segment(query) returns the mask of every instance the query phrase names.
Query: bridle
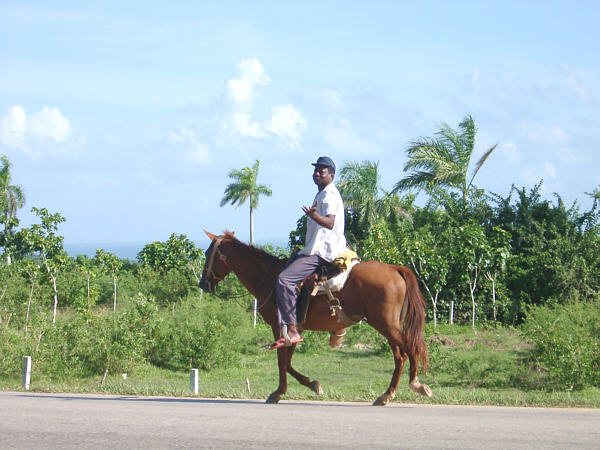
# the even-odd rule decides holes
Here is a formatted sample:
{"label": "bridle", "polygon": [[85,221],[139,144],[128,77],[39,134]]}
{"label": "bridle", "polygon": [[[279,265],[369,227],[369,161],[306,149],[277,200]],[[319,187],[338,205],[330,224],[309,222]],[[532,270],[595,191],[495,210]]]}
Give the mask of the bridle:
{"label": "bridle", "polygon": [[206,270],[206,282],[210,291],[212,291],[212,284],[209,278],[217,281],[217,283],[223,280],[225,278],[217,276],[213,270],[214,257],[218,252],[219,256],[219,259],[227,264],[227,258],[218,248],[225,237],[221,236],[214,241],[214,245],[208,263]]}
{"label": "bridle", "polygon": [[[216,281],[215,286],[219,282],[224,280],[224,277],[217,276],[213,269],[214,259],[216,254],[218,253],[219,259],[229,266],[226,255],[225,255],[218,249],[223,240],[225,236],[221,236],[216,239],[206,267],[206,274],[205,279],[209,289],[209,291],[212,291],[212,284],[209,278]],[[258,284],[254,290],[257,292],[261,285],[266,281],[269,276],[268,271]],[[267,303],[271,296],[272,296],[273,292],[271,291],[270,293],[260,306],[256,309],[260,310]]]}

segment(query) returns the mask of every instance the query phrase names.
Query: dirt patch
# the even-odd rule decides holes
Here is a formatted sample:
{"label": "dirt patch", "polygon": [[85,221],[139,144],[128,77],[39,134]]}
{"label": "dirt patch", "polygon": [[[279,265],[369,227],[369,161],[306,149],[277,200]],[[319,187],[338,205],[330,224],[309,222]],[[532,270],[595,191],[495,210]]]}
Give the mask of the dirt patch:
{"label": "dirt patch", "polygon": [[358,343],[353,346],[353,347],[360,350],[369,350],[373,348],[372,346],[366,344]]}
{"label": "dirt patch", "polygon": [[476,338],[466,338],[464,342],[464,348],[468,350],[472,349],[478,341]]}
{"label": "dirt patch", "polygon": [[457,345],[457,343],[451,339],[445,336],[438,335],[434,335],[429,338],[430,343],[434,343],[439,342],[441,345],[446,346],[451,346],[453,347]]}

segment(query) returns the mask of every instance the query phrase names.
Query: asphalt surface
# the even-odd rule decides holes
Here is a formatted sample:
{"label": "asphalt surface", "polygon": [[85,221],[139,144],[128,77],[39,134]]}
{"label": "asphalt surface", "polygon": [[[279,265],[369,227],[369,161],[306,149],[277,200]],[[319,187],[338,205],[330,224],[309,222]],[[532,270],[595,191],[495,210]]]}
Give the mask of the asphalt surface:
{"label": "asphalt surface", "polygon": [[374,407],[366,403],[351,403],[284,401],[277,405],[266,405],[263,401],[186,398],[135,397],[67,394],[37,394],[21,392],[0,392],[0,448],[228,448],[258,448],[265,449],[290,447],[307,448],[456,448],[465,449],[600,448],[600,409],[560,409],[418,405],[393,403],[385,407]]}

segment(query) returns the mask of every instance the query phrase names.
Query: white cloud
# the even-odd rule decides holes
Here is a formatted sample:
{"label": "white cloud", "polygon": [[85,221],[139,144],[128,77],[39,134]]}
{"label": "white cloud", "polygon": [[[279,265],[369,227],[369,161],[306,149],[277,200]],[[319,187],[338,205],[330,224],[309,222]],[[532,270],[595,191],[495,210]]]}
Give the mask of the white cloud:
{"label": "white cloud", "polygon": [[228,80],[227,85],[229,97],[238,105],[244,105],[252,102],[255,96],[255,90],[256,86],[269,84],[270,78],[266,73],[263,66],[257,58],[240,60],[236,65],[237,71],[237,77]]}
{"label": "white cloud", "polygon": [[28,121],[27,130],[31,135],[43,138],[49,138],[53,140],[57,143],[64,143],[71,137],[71,128],[69,120],[56,108],[51,108],[45,107],[39,112],[35,113],[30,116]]}
{"label": "white cloud", "polygon": [[184,155],[185,159],[191,162],[203,164],[210,162],[210,153],[208,147],[197,139],[196,131],[186,128],[180,127],[170,131],[169,138],[172,143],[180,145],[184,148]]}
{"label": "white cloud", "polygon": [[555,179],[557,176],[557,171],[556,167],[553,162],[549,161],[545,161],[542,165],[535,168],[524,168],[522,171],[522,177],[524,181],[527,185],[533,185],[537,183],[541,180]]}
{"label": "white cloud", "polygon": [[0,142],[4,145],[11,148],[20,148],[23,146],[25,139],[27,124],[25,109],[20,106],[14,106],[9,108],[7,112],[0,118]]}
{"label": "white cloud", "polygon": [[[0,143],[10,148],[18,149],[32,157],[38,157],[45,153],[53,154],[57,152],[56,146],[66,143],[71,137],[72,132],[70,121],[56,108],[45,107],[40,111],[28,115],[22,106],[17,105],[10,107],[0,119]],[[42,151],[38,145],[33,150],[32,143],[41,143],[55,144],[50,147],[44,146]]]}
{"label": "white cloud", "polygon": [[521,126],[521,131],[523,135],[535,144],[552,146],[559,145],[564,145],[570,142],[570,136],[563,128],[557,125],[531,124],[525,124]]}
{"label": "white cloud", "polygon": [[238,134],[244,137],[261,138],[265,136],[263,128],[257,121],[253,121],[249,113],[237,111],[234,111],[231,116],[231,125],[233,132]]}
{"label": "white cloud", "polygon": [[552,162],[548,161],[547,160],[544,164],[544,174],[548,175],[551,178],[556,178],[557,172],[556,168]]}
{"label": "white cloud", "polygon": [[306,121],[303,115],[291,104],[281,105],[274,107],[272,116],[266,125],[266,129],[270,132],[284,139],[289,139],[290,147],[294,148],[298,147],[302,134],[306,127]]}
{"label": "white cloud", "polygon": [[590,91],[588,90],[580,80],[574,70],[569,66],[563,66],[563,74],[567,87],[573,91],[582,100],[589,100],[591,97]]}
{"label": "white cloud", "polygon": [[328,146],[345,154],[352,155],[368,155],[372,156],[380,153],[379,147],[371,142],[356,135],[352,125],[348,120],[343,119],[332,125],[326,126],[323,130],[323,137]]}
{"label": "white cloud", "polygon": [[[215,97],[208,108],[200,109],[195,125],[183,126],[169,132],[169,142],[195,149],[193,153],[187,156],[195,155],[196,162],[207,162],[214,157],[221,156],[215,153],[209,155],[209,149],[236,148],[242,151],[252,145],[260,145],[262,149],[271,144],[276,144],[279,148],[282,143],[292,150],[299,147],[308,122],[295,105],[289,103],[275,104],[269,102],[268,92],[262,92],[256,87],[267,85],[271,80],[260,61],[256,58],[240,60],[236,65],[236,76],[226,80],[226,93]],[[202,144],[196,136],[202,136]]]}
{"label": "white cloud", "polygon": [[228,118],[226,128],[232,136],[237,135],[242,137],[258,139],[268,139],[274,135],[286,141],[291,148],[297,148],[300,144],[301,137],[306,127],[306,120],[293,104],[284,104],[273,107],[271,117],[262,120],[252,117],[254,102],[258,97],[255,87],[266,85],[271,81],[263,66],[257,58],[240,60],[236,65],[237,71],[237,76],[227,81],[228,96],[233,100],[233,107]]}
{"label": "white cloud", "polygon": [[522,153],[518,149],[515,143],[509,140],[500,144],[500,149],[502,153],[508,161],[512,164],[517,164],[521,162],[523,158]]}

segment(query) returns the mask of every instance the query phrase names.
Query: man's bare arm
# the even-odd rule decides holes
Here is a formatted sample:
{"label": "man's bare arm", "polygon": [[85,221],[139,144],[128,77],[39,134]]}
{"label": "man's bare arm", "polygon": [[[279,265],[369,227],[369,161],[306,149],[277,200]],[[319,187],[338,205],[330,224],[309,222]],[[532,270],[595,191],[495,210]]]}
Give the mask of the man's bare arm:
{"label": "man's bare arm", "polygon": [[305,214],[317,222],[319,225],[331,230],[333,229],[335,222],[335,215],[329,214],[331,215],[324,216],[317,213],[315,204],[310,208],[303,206],[302,208]]}

